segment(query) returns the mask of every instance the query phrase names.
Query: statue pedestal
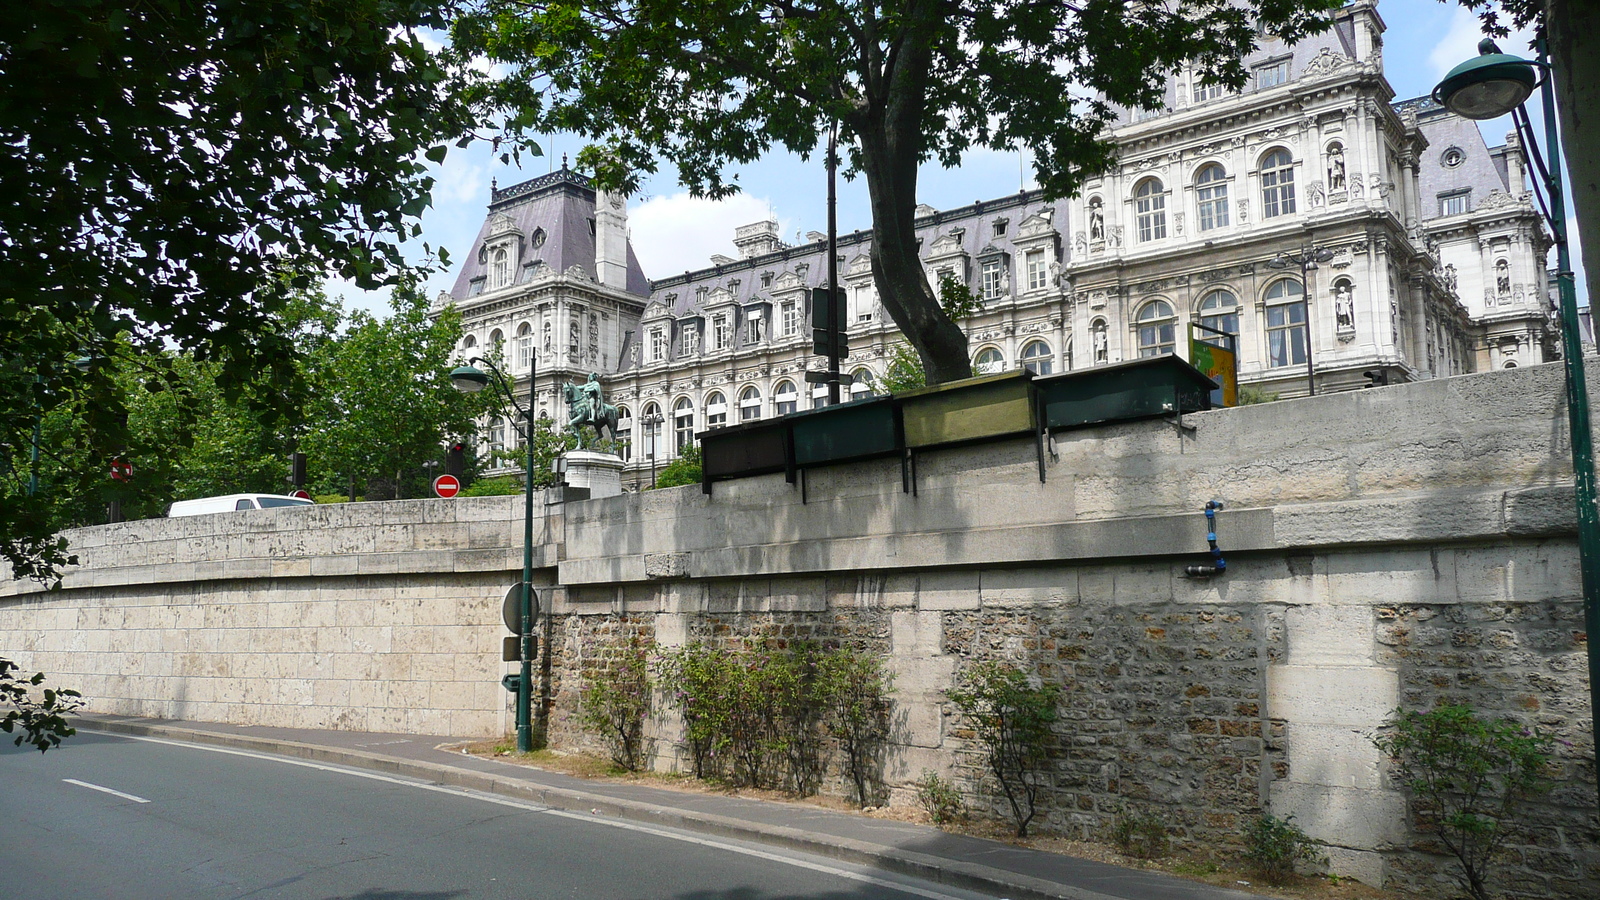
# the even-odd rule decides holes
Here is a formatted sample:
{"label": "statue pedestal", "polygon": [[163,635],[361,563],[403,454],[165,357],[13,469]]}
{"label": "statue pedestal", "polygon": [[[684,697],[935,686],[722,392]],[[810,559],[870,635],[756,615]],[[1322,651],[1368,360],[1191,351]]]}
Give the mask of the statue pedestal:
{"label": "statue pedestal", "polygon": [[572,450],[562,454],[566,464],[566,485],[576,488],[587,488],[591,499],[618,495],[622,493],[621,474],[625,464],[621,458],[615,455],[582,450]]}

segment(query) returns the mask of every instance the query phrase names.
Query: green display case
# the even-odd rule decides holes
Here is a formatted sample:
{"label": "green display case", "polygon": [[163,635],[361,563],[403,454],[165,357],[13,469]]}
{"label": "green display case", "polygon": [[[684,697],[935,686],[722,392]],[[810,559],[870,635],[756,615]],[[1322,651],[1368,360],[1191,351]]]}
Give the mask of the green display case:
{"label": "green display case", "polygon": [[1211,392],[1217,388],[1217,383],[1174,354],[1040,377],[1035,381],[1045,428],[1052,432],[1112,422],[1194,412],[1211,408]]}
{"label": "green display case", "polygon": [[794,465],[788,416],[708,430],[697,435],[701,450],[703,491],[710,494],[712,482],[784,471],[792,473]]}
{"label": "green display case", "polygon": [[977,377],[909,391],[894,395],[901,408],[906,447],[914,450],[1034,432],[1037,428],[1031,371],[1023,370]]}

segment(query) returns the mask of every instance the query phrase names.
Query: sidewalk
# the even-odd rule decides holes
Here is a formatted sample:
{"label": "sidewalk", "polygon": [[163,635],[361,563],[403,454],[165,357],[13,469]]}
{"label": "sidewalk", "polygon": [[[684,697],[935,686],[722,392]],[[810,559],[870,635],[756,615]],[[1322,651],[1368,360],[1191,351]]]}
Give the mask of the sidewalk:
{"label": "sidewalk", "polygon": [[223,746],[363,768],[521,799],[564,810],[582,811],[786,848],[924,878],[930,881],[1017,900],[1259,900],[1259,895],[1210,886],[1158,873],[1124,868],[942,831],[932,827],[871,818],[802,805],[667,790],[643,785],[594,782],[502,761],[438,749],[461,739],[438,736],[277,728],[83,714],[73,720],[83,730],[138,735]]}

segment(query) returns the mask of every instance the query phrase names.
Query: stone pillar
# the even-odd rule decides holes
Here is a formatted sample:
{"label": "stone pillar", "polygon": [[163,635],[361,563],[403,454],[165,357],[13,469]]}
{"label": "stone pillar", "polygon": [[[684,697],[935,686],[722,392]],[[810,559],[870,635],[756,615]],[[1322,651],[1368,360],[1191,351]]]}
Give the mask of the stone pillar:
{"label": "stone pillar", "polygon": [[614,496],[622,494],[621,473],[625,463],[621,458],[615,455],[579,450],[571,450],[562,455],[566,463],[566,484],[575,488],[587,488],[591,499]]}

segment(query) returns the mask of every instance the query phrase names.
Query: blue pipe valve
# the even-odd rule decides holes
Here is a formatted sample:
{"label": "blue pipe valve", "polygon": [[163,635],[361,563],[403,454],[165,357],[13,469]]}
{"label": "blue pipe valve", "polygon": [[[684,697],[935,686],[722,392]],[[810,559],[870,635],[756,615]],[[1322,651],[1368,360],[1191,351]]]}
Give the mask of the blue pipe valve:
{"label": "blue pipe valve", "polygon": [[1226,562],[1217,543],[1215,525],[1215,513],[1225,507],[1221,501],[1213,500],[1206,504],[1204,511],[1207,521],[1207,532],[1206,536],[1212,560],[1210,564],[1189,565],[1184,568],[1186,577],[1206,578],[1225,574]]}

